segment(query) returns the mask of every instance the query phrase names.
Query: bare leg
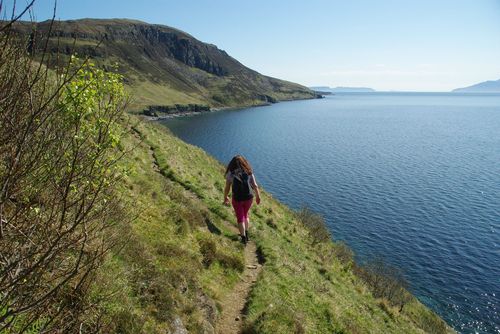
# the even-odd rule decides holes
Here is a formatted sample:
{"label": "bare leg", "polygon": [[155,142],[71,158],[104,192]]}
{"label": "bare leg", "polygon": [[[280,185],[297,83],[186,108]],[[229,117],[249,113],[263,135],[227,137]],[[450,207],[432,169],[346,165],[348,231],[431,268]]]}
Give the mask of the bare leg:
{"label": "bare leg", "polygon": [[[244,219],[245,231],[249,232],[249,211],[252,205],[253,199],[251,199],[245,202],[244,213]],[[244,235],[248,237],[249,236],[246,234]],[[247,237],[247,240],[248,242],[248,238]]]}
{"label": "bare leg", "polygon": [[247,243],[249,240],[249,222],[248,218],[247,218],[244,223],[246,232],[245,236],[246,240]]}
{"label": "bare leg", "polygon": [[245,232],[245,223],[241,222],[242,223],[238,223],[238,228],[241,236],[245,236],[246,235]]}

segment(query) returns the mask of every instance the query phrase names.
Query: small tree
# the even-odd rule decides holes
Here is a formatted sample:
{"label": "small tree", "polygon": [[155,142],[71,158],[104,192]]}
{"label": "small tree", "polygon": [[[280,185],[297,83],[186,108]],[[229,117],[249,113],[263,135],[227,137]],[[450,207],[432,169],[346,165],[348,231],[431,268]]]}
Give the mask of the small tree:
{"label": "small tree", "polygon": [[56,328],[60,331],[72,331],[88,325],[81,319],[92,310],[87,297],[93,275],[113,243],[107,232],[110,226],[122,218],[120,202],[114,188],[118,176],[116,163],[120,156],[117,146],[123,133],[120,119],[127,99],[120,75],[103,71],[88,61],[79,62],[74,58],[65,66],[50,70],[48,64],[55,63],[45,47],[47,40],[35,40],[14,35],[10,29],[12,21],[0,27],[0,272],[0,331],[23,332],[31,330],[44,331]]}

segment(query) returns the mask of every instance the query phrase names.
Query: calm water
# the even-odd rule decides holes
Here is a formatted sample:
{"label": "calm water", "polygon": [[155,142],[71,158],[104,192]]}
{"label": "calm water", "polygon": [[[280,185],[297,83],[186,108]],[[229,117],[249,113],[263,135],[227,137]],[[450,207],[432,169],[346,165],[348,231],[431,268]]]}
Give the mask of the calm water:
{"label": "calm water", "polygon": [[411,289],[419,299],[438,313],[461,333],[500,333],[500,95],[412,94],[371,93],[367,94],[338,94],[324,99],[281,103],[271,106],[232,111],[223,111],[165,121],[166,125],[183,140],[201,147],[224,163],[237,153],[245,155],[253,164],[258,182],[277,198],[295,208],[306,205],[323,214],[335,238],[343,240],[356,252],[361,261],[375,254],[384,254],[389,262],[402,268],[411,284]]}

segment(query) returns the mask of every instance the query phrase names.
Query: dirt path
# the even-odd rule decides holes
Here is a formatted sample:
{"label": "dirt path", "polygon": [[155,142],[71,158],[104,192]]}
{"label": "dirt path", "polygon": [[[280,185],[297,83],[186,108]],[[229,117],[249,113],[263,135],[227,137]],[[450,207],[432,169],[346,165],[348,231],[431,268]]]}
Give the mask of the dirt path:
{"label": "dirt path", "polygon": [[[259,274],[262,270],[262,264],[259,263],[259,259],[255,242],[251,240],[246,246],[244,252],[245,268],[243,272],[240,276],[240,280],[226,296],[221,300],[222,310],[216,325],[216,333],[221,334],[237,334],[241,332],[244,318],[243,312],[248,299],[249,294],[253,286],[256,282]],[[151,167],[156,172],[161,172],[155,156],[153,147],[149,147],[149,154],[152,162]],[[227,222],[223,222],[234,234],[239,235],[237,227]]]}
{"label": "dirt path", "polygon": [[[257,248],[254,242],[250,240],[250,242],[246,245],[244,254],[245,260],[245,269],[241,276],[241,280],[236,284],[231,292],[222,299],[221,304],[223,308],[218,320],[216,327],[216,332],[219,334],[227,334],[240,333],[243,324],[244,316],[243,311],[252,287],[255,283],[259,274],[262,269],[262,265],[259,263],[257,253]],[[237,233],[237,229],[233,226],[236,233]]]}
{"label": "dirt path", "polygon": [[[148,148],[148,155],[150,156],[151,164],[151,168],[156,172],[160,173],[160,170],[159,165],[156,158],[154,154],[154,148],[150,145]],[[135,129],[137,128],[132,127],[132,131],[131,131],[133,135],[137,140],[138,141],[138,145],[143,144],[147,146],[147,145],[143,140],[141,136],[143,136],[142,135],[139,130]]]}
{"label": "dirt path", "polygon": [[160,170],[159,165],[156,158],[154,154],[154,150],[153,147],[150,146],[148,151],[152,162],[151,166],[154,171],[160,173]]}

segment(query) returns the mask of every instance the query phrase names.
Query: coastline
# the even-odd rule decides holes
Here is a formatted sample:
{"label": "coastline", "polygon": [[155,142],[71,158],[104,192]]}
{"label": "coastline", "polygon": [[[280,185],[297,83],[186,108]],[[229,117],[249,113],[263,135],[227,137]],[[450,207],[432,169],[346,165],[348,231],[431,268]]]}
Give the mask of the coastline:
{"label": "coastline", "polygon": [[[186,120],[182,122],[183,126],[185,126],[189,127],[188,123],[189,124],[191,124],[190,120]],[[208,116],[207,119],[209,118],[212,119],[216,119],[223,118],[223,115],[218,115],[216,117],[212,117]],[[202,121],[201,122],[194,119],[193,118],[194,123],[205,124],[206,127],[208,125]],[[224,115],[228,115],[231,120],[235,118],[229,114],[224,114]],[[284,105],[282,106],[274,106],[279,108],[283,108],[281,107],[289,108],[288,107]],[[261,114],[268,111],[267,109],[261,111]],[[353,96],[352,99],[356,100],[359,99],[355,96]],[[193,129],[193,133],[197,133],[196,128]],[[317,104],[319,104],[317,102],[311,101],[312,103]],[[235,147],[240,147],[237,143]],[[332,101],[330,102],[334,103],[333,99],[331,99]],[[428,98],[432,98],[432,96],[430,97],[425,97]],[[242,112],[241,114],[246,114]],[[194,145],[198,145],[200,144],[196,144]],[[321,104],[323,104],[324,103],[319,103]],[[210,131],[207,132],[210,133]],[[292,106],[291,104],[290,107]]]}
{"label": "coastline", "polygon": [[321,95],[317,95],[316,97],[296,98],[278,100],[274,103],[269,102],[265,102],[260,104],[250,104],[238,106],[234,106],[210,107],[210,110],[206,111],[189,111],[185,112],[181,111],[176,112],[157,116],[153,116],[145,115],[143,110],[140,115],[144,120],[151,121],[158,121],[175,118],[192,116],[196,115],[221,111],[233,111],[240,110],[248,108],[261,107],[269,106],[278,103],[283,102],[287,102],[304,100],[321,99],[325,97]]}
{"label": "coastline", "polygon": [[142,114],[142,118],[148,121],[159,121],[169,119],[184,117],[215,112],[220,111],[225,111],[238,110],[253,107],[258,107],[270,105],[271,104],[265,104],[267,105],[262,105],[238,107],[220,107],[212,108],[208,111],[204,111],[196,112],[192,111],[188,112],[179,112],[168,114],[156,116],[150,116]]}

